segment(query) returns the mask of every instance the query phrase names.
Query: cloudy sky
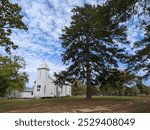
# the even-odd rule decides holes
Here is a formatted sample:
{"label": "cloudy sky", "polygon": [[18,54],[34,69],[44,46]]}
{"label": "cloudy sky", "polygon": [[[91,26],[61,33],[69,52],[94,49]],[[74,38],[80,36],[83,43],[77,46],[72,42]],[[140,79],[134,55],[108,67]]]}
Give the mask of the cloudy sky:
{"label": "cloudy sky", "polygon": [[[31,87],[33,86],[33,81],[35,81],[36,77],[37,70],[36,69],[43,61],[47,62],[50,68],[50,73],[52,76],[54,72],[56,72],[60,71],[66,67],[61,63],[61,55],[60,57],[62,50],[61,46],[61,42],[58,37],[62,34],[62,30],[65,26],[69,26],[69,24],[71,20],[71,9],[76,6],[83,6],[85,3],[90,4],[100,4],[98,3],[105,1],[103,0],[51,0],[11,0],[12,2],[17,3],[22,7],[22,12],[20,13],[24,16],[23,19],[24,23],[26,24],[29,30],[27,32],[18,30],[14,32],[11,36],[11,38],[14,42],[16,44],[20,46],[17,50],[13,51],[13,54],[16,54],[23,57],[27,63],[26,70],[29,75],[30,80],[28,85],[26,86]],[[131,27],[129,31],[129,40],[134,41],[138,35],[135,30],[134,32]]]}

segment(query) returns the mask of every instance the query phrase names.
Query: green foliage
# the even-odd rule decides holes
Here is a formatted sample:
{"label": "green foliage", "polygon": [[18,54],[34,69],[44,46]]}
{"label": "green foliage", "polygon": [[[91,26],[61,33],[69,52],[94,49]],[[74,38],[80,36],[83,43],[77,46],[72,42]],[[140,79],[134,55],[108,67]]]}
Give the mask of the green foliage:
{"label": "green foliage", "polygon": [[150,87],[144,86],[142,90],[142,93],[140,94],[150,95]]}
{"label": "green foliage", "polygon": [[145,19],[141,18],[141,17],[148,15],[150,5],[150,1],[148,0],[125,0],[127,1],[121,0],[108,0],[105,2],[105,6],[110,9],[109,13],[112,15],[115,15],[115,20],[122,22],[124,22],[128,20],[130,20],[136,16],[139,18],[140,22],[145,21]]}
{"label": "green foliage", "polygon": [[140,94],[140,89],[139,91],[138,87],[134,86],[135,87],[126,87],[125,91],[125,95],[128,96],[136,96]]}
{"label": "green foliage", "polygon": [[11,48],[14,49],[16,49],[18,46],[13,43],[10,39],[9,37],[11,34],[14,28],[15,29],[20,29],[27,30],[27,28],[23,22],[22,21],[22,17],[24,16],[20,15],[21,7],[18,6],[18,4],[13,4],[8,1],[10,0],[1,0],[0,3],[0,46],[4,47],[6,52],[10,54],[11,52]]}
{"label": "green foliage", "polygon": [[136,87],[132,87],[131,89],[134,96],[138,96],[136,95],[140,94],[140,90]]}
{"label": "green foliage", "polygon": [[72,95],[74,96],[81,95],[85,95],[86,93],[86,87],[82,82],[81,80],[77,80],[79,81],[75,81],[72,85]]}
{"label": "green foliage", "polygon": [[56,79],[55,81],[54,79],[54,84],[58,86],[62,86],[61,87],[64,85],[68,85],[69,81],[67,79],[67,72],[65,71],[61,71],[60,73],[56,73],[55,71],[54,75]]}
{"label": "green foliage", "polygon": [[147,24],[146,31],[144,39],[140,40],[142,41],[138,41],[135,43],[135,47],[138,49],[135,53],[129,60],[128,63],[129,61],[129,68],[130,70],[134,70],[134,72],[136,72],[140,70],[143,70],[145,73],[143,77],[145,78],[143,79],[146,79],[150,77],[150,23],[148,26]]}
{"label": "green foliage", "polygon": [[135,74],[130,74],[130,73],[126,71],[122,71],[115,69],[110,69],[112,70],[107,71],[109,70],[104,71],[104,73],[102,73],[97,79],[99,85],[100,83],[100,87],[101,93],[103,93],[105,95],[124,95],[126,87],[129,86],[134,86],[132,85],[136,84],[137,80],[141,81],[141,77],[137,76],[133,75]]}
{"label": "green foliage", "polygon": [[150,1],[148,0],[107,0],[107,2],[105,4],[106,7],[110,9],[110,10],[109,14],[114,15],[114,20],[120,22],[128,22],[132,25],[132,21],[136,20],[136,22],[133,22],[135,27],[136,29],[143,30],[144,34],[144,38],[140,39],[136,39],[138,40],[134,43],[134,48],[132,49],[137,49],[135,53],[136,54],[131,55],[131,57],[127,62],[129,65],[129,69],[134,73],[136,73],[141,70],[145,72],[144,76],[142,76],[146,79],[149,78],[150,74],[150,34]]}
{"label": "green foliage", "polygon": [[114,88],[111,86],[106,85],[108,86],[103,85],[105,86],[101,86],[99,87],[100,91],[100,95],[104,95],[108,96],[113,95],[117,95]]}
{"label": "green foliage", "polygon": [[[16,56],[11,56],[9,57],[0,55],[0,95],[2,96],[8,92],[12,90],[22,90],[28,80],[28,75],[24,72],[22,72],[22,68],[23,70],[25,66],[25,62],[22,57]],[[9,0],[0,0],[0,46],[3,47],[8,54],[11,54],[11,49],[16,49],[18,46],[13,43],[10,38],[10,36],[12,33],[14,29],[20,29],[27,30],[27,28],[23,22],[22,19],[23,16],[20,14],[21,8],[18,4],[9,2]]]}
{"label": "green foliage", "polygon": [[126,33],[125,35],[126,27],[122,25],[121,25],[113,20],[111,15],[108,13],[108,9],[104,6],[96,6],[86,5],[83,7],[77,7],[72,10],[73,14],[71,23],[70,27],[66,27],[63,31],[64,32],[60,38],[61,38],[62,42],[62,46],[64,49],[64,51],[62,55],[64,64],[68,65],[67,71],[69,79],[73,78],[74,79],[81,80],[86,83],[87,89],[87,98],[91,98],[91,84],[94,84],[96,81],[96,77],[105,69],[118,67],[118,61],[123,59],[125,57],[124,53],[124,49],[118,47],[118,43],[122,44],[129,43],[126,39]]}
{"label": "green foliage", "polygon": [[[149,94],[147,90],[149,89],[146,89],[150,87],[148,87],[142,83],[142,80],[137,80],[136,85],[136,87],[140,90],[140,94],[144,94],[148,95]],[[146,91],[145,92],[145,90],[146,90]]]}
{"label": "green foliage", "polygon": [[99,96],[100,94],[100,90],[99,86],[92,86],[92,95],[94,95]]}
{"label": "green foliage", "polygon": [[8,57],[6,56],[4,57],[0,55],[0,95],[2,96],[8,92],[12,90],[22,90],[25,86],[25,85],[28,80],[28,75],[24,72],[21,71],[21,68],[22,70],[25,66],[25,63],[23,59],[18,56]]}

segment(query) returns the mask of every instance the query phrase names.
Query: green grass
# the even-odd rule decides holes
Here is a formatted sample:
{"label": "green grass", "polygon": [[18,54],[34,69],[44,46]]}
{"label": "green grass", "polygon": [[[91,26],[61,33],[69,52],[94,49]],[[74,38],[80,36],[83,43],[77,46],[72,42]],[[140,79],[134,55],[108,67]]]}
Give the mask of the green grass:
{"label": "green grass", "polygon": [[[141,107],[141,111],[140,108],[138,109],[139,110],[135,109],[135,112],[143,112],[143,110],[146,111],[150,112],[150,97],[148,96],[143,97],[137,96],[138,97],[134,96],[94,96],[91,101],[87,100],[85,100],[85,97],[79,96],[73,96],[71,97],[58,98],[40,99],[0,99],[0,112],[12,112],[16,110],[22,110],[33,109],[37,107],[42,107],[42,110],[44,107],[42,106],[46,106],[50,108],[55,106],[60,107],[62,107],[64,104],[64,108],[65,106],[68,111],[70,106],[72,107],[70,109],[74,109],[77,106],[82,108],[82,105],[84,109],[84,107],[92,106],[93,104],[96,105],[101,105],[103,106],[111,104],[118,104],[122,103],[123,106],[125,104],[123,103],[133,102],[135,103],[134,107],[140,107]],[[146,99],[147,103],[148,104],[142,104],[142,101],[145,101]],[[145,105],[145,107],[143,106],[140,105]],[[75,102],[75,106],[74,104]]]}

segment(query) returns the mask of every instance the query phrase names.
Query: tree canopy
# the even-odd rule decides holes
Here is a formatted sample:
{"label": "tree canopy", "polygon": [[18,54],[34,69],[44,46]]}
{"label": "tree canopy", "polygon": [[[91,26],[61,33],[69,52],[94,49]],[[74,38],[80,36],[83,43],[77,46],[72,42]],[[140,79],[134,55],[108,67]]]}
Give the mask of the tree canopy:
{"label": "tree canopy", "polygon": [[8,92],[12,90],[18,90],[22,91],[25,86],[26,82],[28,82],[28,75],[24,72],[21,71],[21,69],[24,69],[25,65],[25,63],[23,59],[18,56],[9,57],[5,56],[5,57],[0,55],[0,95],[2,96]]}
{"label": "tree canopy", "polygon": [[[127,1],[121,0],[107,0],[107,2],[105,4],[106,7],[110,9],[110,12],[108,12],[116,17],[113,18],[117,21],[121,22],[132,23],[132,26],[134,26],[140,30],[142,30],[144,34],[144,37],[142,38],[137,38],[135,43],[134,44],[133,50],[136,50],[134,54],[132,55],[130,55],[130,59],[127,60],[128,65],[129,69],[130,70],[134,73],[138,73],[137,72],[142,70],[144,75],[143,77],[146,79],[150,77],[150,1],[148,0],[125,0]],[[132,22],[135,20],[137,22]]]}
{"label": "tree canopy", "polygon": [[111,94],[113,93],[115,95],[124,95],[124,94],[126,87],[130,86],[134,86],[138,84],[137,81],[141,81],[141,77],[130,73],[131,72],[125,71],[127,70],[121,71],[117,69],[110,69],[112,70],[107,70],[103,71],[103,72],[97,79],[97,81],[100,83],[96,83],[100,85],[100,89],[104,90],[108,90],[108,92],[104,91],[107,93]]}
{"label": "tree canopy", "polygon": [[20,14],[21,8],[18,4],[15,3],[15,4],[9,2],[9,0],[0,0],[0,47],[1,45],[4,49],[5,47],[5,51],[10,54],[11,53],[11,49],[16,49],[18,46],[14,44],[11,40],[9,36],[10,36],[14,28],[15,29],[20,29],[27,30],[27,28],[25,24],[24,24],[22,20],[23,16]]}

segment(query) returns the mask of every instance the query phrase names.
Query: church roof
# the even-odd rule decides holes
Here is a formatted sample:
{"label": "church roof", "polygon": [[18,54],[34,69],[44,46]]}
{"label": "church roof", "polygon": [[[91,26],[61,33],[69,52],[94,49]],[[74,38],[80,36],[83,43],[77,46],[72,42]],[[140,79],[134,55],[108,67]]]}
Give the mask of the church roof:
{"label": "church roof", "polygon": [[50,69],[46,62],[44,62],[36,69],[45,69],[50,70]]}

